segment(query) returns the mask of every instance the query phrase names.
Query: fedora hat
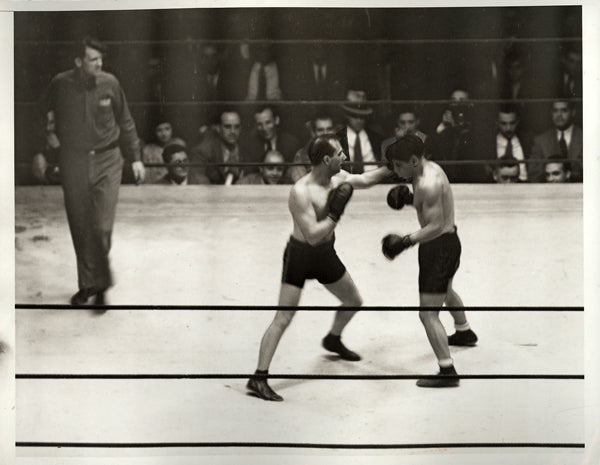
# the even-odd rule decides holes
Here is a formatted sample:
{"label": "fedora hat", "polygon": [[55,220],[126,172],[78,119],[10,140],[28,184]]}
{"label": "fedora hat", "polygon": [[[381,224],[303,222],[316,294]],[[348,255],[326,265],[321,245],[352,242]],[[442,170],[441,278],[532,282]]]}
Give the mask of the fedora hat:
{"label": "fedora hat", "polygon": [[367,99],[366,92],[361,90],[349,90],[347,93],[347,102],[341,105],[341,107],[345,112],[351,116],[353,115],[358,116],[367,116],[373,113],[373,108],[367,105]]}

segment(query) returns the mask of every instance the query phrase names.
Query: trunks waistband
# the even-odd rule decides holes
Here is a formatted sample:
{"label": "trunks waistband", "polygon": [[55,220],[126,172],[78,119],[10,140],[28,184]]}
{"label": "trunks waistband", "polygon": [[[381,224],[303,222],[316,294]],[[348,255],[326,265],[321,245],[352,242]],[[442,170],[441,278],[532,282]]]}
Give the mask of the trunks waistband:
{"label": "trunks waistband", "polygon": [[335,235],[333,235],[331,239],[327,240],[327,241],[314,246],[306,242],[301,241],[294,237],[290,235],[289,243],[295,246],[307,248],[312,250],[316,250],[327,249],[332,247],[335,241]]}
{"label": "trunks waistband", "polygon": [[457,235],[457,228],[458,227],[454,226],[454,230],[449,232],[444,233],[429,241],[422,244],[423,245],[432,244],[437,242],[438,241],[444,241],[444,240],[453,236]]}

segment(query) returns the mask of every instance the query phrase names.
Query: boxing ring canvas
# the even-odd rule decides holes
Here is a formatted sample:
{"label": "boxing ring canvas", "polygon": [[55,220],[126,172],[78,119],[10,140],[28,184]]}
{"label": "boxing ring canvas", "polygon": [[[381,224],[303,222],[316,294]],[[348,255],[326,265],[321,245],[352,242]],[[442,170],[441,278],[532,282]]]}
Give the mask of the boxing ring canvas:
{"label": "boxing ring canvas", "polygon": [[[453,284],[471,310],[467,316],[481,338],[477,347],[451,350],[460,374],[490,375],[491,379],[464,379],[458,389],[420,390],[411,379],[368,379],[372,376],[428,374],[436,362],[415,311],[391,311],[390,307],[418,305],[417,258],[414,248],[391,263],[380,254],[380,237],[391,231],[412,231],[418,227],[414,210],[391,211],[384,201],[389,186],[382,185],[356,192],[336,231],[336,248],[361,292],[366,310],[359,312],[344,333],[345,340],[364,357],[360,363],[341,362],[319,346],[331,323],[332,311],[299,311],[281,342],[269,372],[285,376],[271,383],[286,399],[282,404],[264,402],[246,394],[244,378],[234,376],[254,371],[260,339],[274,312],[261,307],[276,305],[284,246],[292,228],[286,200],[291,186],[138,186],[122,186],[111,255],[116,284],[108,296],[115,308],[100,316],[90,310],[45,309],[67,301],[76,280],[74,259],[59,187],[20,187],[16,189],[16,302],[36,306],[16,310],[17,374],[118,375],[111,378],[17,379],[16,435],[20,457],[40,457],[165,455],[170,456],[247,454],[255,458],[277,454],[325,456],[370,454],[384,460],[393,445],[501,443],[580,444],[584,442],[584,383],[582,379],[536,379],[540,377],[583,374],[583,311],[567,311],[583,305],[583,246],[582,185],[454,185],[457,227],[463,244],[462,262]],[[585,451],[571,448],[531,452],[476,449],[467,458],[482,452],[505,463],[512,458],[527,457],[528,463],[548,463],[549,457],[560,457],[560,463],[579,463]],[[308,282],[300,306],[333,306],[338,303],[319,284]],[[457,455],[441,447],[416,452],[400,448],[392,452],[412,463]],[[89,448],[26,447],[37,442],[92,444]],[[354,376],[365,379],[297,379],[296,374]],[[532,375],[531,379],[493,379],[497,375]],[[100,444],[138,444],[138,448],[107,448]],[[144,444],[170,444],[170,448],[139,448]],[[452,328],[450,316],[442,315],[448,331]],[[332,449],[298,446],[332,444]],[[221,375],[215,378],[193,377],[204,374]]]}

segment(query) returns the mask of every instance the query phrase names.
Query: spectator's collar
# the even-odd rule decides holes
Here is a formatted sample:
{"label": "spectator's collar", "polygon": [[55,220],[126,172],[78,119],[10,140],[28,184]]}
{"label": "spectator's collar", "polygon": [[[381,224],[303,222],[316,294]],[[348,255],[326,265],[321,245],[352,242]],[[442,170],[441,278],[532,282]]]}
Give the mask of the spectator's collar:
{"label": "spectator's collar", "polygon": [[563,135],[567,138],[570,138],[572,134],[573,130],[574,124],[571,124],[569,127],[563,130],[556,128],[555,129],[557,136],[557,138],[560,138],[561,132],[565,134]]}

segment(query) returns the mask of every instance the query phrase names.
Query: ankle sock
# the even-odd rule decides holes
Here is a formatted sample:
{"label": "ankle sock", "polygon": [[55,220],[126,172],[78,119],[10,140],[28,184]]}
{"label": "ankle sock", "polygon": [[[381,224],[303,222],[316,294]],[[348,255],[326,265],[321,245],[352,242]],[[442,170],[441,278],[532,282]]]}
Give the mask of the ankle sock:
{"label": "ankle sock", "polygon": [[452,358],[447,358],[449,359],[440,359],[438,362],[438,366],[439,364],[440,368],[446,368],[451,367],[453,366],[453,362]]}
{"label": "ankle sock", "polygon": [[455,324],[454,326],[457,331],[466,331],[470,329],[470,325],[469,322],[465,322],[464,324]]}

